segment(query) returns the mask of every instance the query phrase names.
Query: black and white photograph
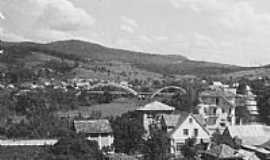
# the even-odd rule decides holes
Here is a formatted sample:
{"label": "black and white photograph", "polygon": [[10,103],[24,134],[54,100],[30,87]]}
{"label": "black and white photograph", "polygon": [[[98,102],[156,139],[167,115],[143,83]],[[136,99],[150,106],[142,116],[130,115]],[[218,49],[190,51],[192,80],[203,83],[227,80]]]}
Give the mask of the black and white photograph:
{"label": "black and white photograph", "polygon": [[0,160],[270,160],[270,0],[265,0],[0,0]]}

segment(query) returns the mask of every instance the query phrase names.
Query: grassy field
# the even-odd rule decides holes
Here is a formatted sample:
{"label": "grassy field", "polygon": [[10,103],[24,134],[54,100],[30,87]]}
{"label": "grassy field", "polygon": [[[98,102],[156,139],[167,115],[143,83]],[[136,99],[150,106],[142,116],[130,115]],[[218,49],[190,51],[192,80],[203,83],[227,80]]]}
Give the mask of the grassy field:
{"label": "grassy field", "polygon": [[89,107],[84,106],[79,109],[81,113],[91,114],[91,112],[96,111],[100,111],[102,113],[102,117],[107,117],[114,116],[112,117],[118,116],[129,111],[133,111],[137,109],[139,107],[135,100],[131,100],[130,101],[122,102],[120,102],[118,101],[107,104],[102,104],[96,105]]}
{"label": "grassy field", "polygon": [[110,117],[114,117],[119,116],[124,113],[131,111],[133,111],[140,107],[140,106],[144,104],[145,103],[136,99],[137,98],[131,99],[126,98],[123,98],[115,100],[111,103],[105,104],[101,104],[90,106],[82,106],[77,109],[78,110],[74,110],[63,112],[58,112],[59,115],[65,116],[69,115],[69,117],[74,117],[72,116],[80,115],[84,117],[89,117],[92,113],[97,111],[100,112],[101,112],[103,118]]}

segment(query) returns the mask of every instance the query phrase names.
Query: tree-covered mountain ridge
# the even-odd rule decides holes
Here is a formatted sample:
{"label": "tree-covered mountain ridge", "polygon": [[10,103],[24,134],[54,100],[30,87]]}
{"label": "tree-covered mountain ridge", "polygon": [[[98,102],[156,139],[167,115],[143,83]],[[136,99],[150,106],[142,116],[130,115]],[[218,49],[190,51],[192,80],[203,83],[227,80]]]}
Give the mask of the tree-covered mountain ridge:
{"label": "tree-covered mountain ridge", "polygon": [[255,70],[253,69],[269,68],[268,66],[258,67],[242,67],[234,65],[223,64],[210,62],[201,61],[197,61],[191,60],[186,57],[179,55],[171,55],[146,53],[127,50],[111,48],[107,47],[97,44],[84,41],[76,40],[65,40],[63,41],[58,41],[47,43],[23,42],[7,42],[1,41],[1,48],[5,50],[11,48],[21,52],[24,54],[23,52],[36,52],[65,59],[81,61],[87,63],[100,63],[105,64],[112,61],[117,61],[123,63],[128,64],[139,69],[164,75],[187,75],[204,76],[226,74],[231,74],[244,71]]}

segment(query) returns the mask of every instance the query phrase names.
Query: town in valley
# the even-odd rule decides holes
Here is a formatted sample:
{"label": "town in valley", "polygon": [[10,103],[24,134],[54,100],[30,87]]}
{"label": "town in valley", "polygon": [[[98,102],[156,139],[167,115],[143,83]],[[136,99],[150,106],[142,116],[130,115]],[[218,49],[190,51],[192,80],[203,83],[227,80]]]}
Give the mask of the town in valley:
{"label": "town in valley", "polygon": [[0,160],[270,160],[270,30],[270,0],[251,1],[247,0],[96,0],[0,0]]}
{"label": "town in valley", "polygon": [[[137,78],[129,79],[130,72],[121,77],[122,71],[115,80],[110,79],[116,75],[108,75],[108,71],[106,71],[107,79],[89,78],[83,78],[71,72],[77,67],[90,62],[84,62],[61,59],[46,60],[34,68],[30,68],[24,65],[20,66],[21,58],[15,56],[24,49],[14,45],[7,45],[3,45],[1,58],[3,64],[7,61],[14,60],[15,64],[1,73],[1,137],[0,144],[1,154],[8,159],[17,158],[35,158],[56,159],[60,157],[78,159],[82,158],[107,159],[200,159],[204,160],[215,159],[231,159],[256,160],[270,158],[269,94],[270,80],[267,76],[254,78],[220,78],[216,76],[189,76],[185,77],[163,76],[155,79],[148,77],[144,80]],[[101,68],[97,65],[91,68],[97,75],[112,68],[112,64]]]}

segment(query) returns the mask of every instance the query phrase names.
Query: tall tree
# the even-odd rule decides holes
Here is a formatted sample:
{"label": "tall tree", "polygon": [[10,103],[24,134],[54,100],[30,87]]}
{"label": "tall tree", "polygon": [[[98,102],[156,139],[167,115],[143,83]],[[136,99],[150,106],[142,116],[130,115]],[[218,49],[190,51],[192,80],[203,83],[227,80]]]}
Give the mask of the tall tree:
{"label": "tall tree", "polygon": [[151,134],[150,138],[146,141],[145,146],[144,155],[145,153],[145,159],[148,160],[166,160],[170,158],[169,149],[170,149],[170,145],[169,140],[166,133],[162,131],[156,130],[157,131],[152,131]]}
{"label": "tall tree", "polygon": [[195,146],[196,140],[195,138],[189,138],[189,140],[188,138],[183,146],[182,145],[181,152],[186,159],[189,160],[194,160],[196,159],[197,151]]}
{"label": "tall tree", "polygon": [[133,153],[137,151],[141,151],[143,149],[142,147],[144,143],[144,141],[143,137],[145,132],[142,125],[141,124],[136,113],[133,112],[129,112],[124,114],[119,117],[117,117],[111,121],[112,126],[114,133],[115,140],[114,141],[115,151],[130,154],[128,153]]}

